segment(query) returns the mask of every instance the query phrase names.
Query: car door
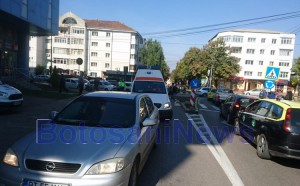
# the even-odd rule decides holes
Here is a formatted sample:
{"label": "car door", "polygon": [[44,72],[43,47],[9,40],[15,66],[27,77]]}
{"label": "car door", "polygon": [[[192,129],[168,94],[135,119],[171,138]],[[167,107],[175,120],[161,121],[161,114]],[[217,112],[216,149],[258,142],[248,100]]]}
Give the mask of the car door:
{"label": "car door", "polygon": [[252,123],[251,125],[253,115],[255,115],[257,109],[261,103],[263,101],[258,101],[249,105],[245,110],[246,111],[240,112],[239,118],[240,130],[241,135],[242,135],[251,140],[253,140],[253,135]]}
{"label": "car door", "polygon": [[235,98],[234,97],[232,94],[232,96],[228,96],[224,102],[224,103],[221,104],[222,113],[224,117],[227,117],[229,111],[228,111],[230,107],[232,102],[230,101]]}

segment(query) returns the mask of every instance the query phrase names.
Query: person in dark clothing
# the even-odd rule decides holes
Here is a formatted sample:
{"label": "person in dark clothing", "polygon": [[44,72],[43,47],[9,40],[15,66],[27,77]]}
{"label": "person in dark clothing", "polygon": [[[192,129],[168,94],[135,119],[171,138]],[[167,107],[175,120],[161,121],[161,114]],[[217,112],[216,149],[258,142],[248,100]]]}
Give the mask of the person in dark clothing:
{"label": "person in dark clothing", "polygon": [[68,91],[65,85],[65,78],[63,74],[61,74],[60,78],[59,89],[59,93],[62,93],[63,90],[67,92],[68,92]]}
{"label": "person in dark clothing", "polygon": [[99,84],[100,82],[98,78],[95,78],[94,83],[94,91],[98,91],[99,89]]}
{"label": "person in dark clothing", "polygon": [[290,88],[288,88],[287,93],[285,97],[286,100],[292,100],[293,98],[293,94]]}
{"label": "person in dark clothing", "polygon": [[83,75],[80,75],[78,79],[78,82],[79,94],[80,96],[83,92],[84,86],[84,82]]}

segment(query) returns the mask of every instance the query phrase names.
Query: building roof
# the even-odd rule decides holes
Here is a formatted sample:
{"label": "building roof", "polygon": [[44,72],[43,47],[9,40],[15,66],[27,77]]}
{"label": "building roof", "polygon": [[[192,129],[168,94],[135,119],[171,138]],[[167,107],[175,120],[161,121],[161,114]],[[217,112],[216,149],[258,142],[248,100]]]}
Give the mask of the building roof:
{"label": "building roof", "polygon": [[94,20],[85,20],[86,26],[88,28],[94,28],[106,30],[116,30],[123,31],[136,32],[135,30],[129,27],[128,26],[117,21],[110,21]]}

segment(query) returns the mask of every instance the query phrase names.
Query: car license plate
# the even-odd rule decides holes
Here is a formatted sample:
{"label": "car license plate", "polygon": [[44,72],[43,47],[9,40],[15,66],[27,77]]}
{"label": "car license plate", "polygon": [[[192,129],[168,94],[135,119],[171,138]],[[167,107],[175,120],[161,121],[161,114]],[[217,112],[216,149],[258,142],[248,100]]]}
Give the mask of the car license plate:
{"label": "car license plate", "polygon": [[21,104],[21,101],[17,101],[12,103],[14,104],[12,105],[15,105],[16,106]]}
{"label": "car license plate", "polygon": [[70,184],[54,183],[44,182],[29,180],[25,180],[23,184],[23,186],[71,186]]}

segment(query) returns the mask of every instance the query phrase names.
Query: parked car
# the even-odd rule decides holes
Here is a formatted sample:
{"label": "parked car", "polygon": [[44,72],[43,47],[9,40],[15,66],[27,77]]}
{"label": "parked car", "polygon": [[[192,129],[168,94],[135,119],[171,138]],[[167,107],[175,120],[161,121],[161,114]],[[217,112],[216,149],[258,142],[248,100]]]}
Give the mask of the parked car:
{"label": "parked car", "polygon": [[[113,85],[109,82],[105,80],[101,80],[99,81],[99,85],[98,87],[99,91],[116,91],[117,89],[118,88],[114,85]],[[90,85],[92,90],[94,90],[94,79],[93,79],[89,81]]]}
{"label": "parked car", "polygon": [[257,153],[258,156],[263,159],[269,159],[273,156],[300,159],[300,103],[286,100],[280,101],[269,99],[262,99],[251,104],[246,108],[244,112],[240,112],[238,119],[235,123],[235,133],[239,135],[240,134],[251,141],[256,145]]}
{"label": "parked car", "polygon": [[[112,93],[94,92],[80,96],[69,104],[59,113],[53,111],[50,115],[52,120],[42,120],[38,121],[39,130],[31,133],[20,139],[8,149],[0,166],[0,182],[4,185],[48,185],[71,186],[120,185],[135,185],[137,180],[138,175],[141,171],[149,155],[155,144],[157,127],[159,122],[159,114],[150,97],[144,94],[132,94],[116,92]],[[54,127],[49,133],[49,126]]]}
{"label": "parked car", "polygon": [[211,89],[211,87],[202,87],[198,89],[197,88],[196,93],[197,95],[206,97],[208,94],[208,93]]}
{"label": "parked car", "polygon": [[48,75],[36,75],[34,78],[35,81],[40,81],[44,82],[49,80],[50,76]]}
{"label": "parked car", "polygon": [[207,98],[208,100],[212,100],[214,96],[217,91],[217,89],[211,89],[208,93]]}
{"label": "parked car", "polygon": [[130,92],[132,87],[132,82],[125,82],[124,92],[125,91]]}
{"label": "parked car", "polygon": [[244,94],[246,95],[259,96],[261,91],[264,89],[251,89],[253,90],[245,91]]}
{"label": "parked car", "polygon": [[219,105],[226,100],[226,98],[230,95],[234,94],[233,91],[233,90],[226,88],[222,88],[218,89],[214,95],[213,100],[214,103],[218,105]]}
{"label": "parked car", "polygon": [[0,110],[10,110],[19,107],[23,104],[23,94],[17,89],[7,84],[2,83],[2,81],[0,81]]}
{"label": "parked car", "polygon": [[221,104],[220,111],[220,116],[226,118],[228,124],[232,124],[235,119],[237,118],[239,111],[243,111],[246,107],[247,106],[255,101],[257,101],[259,98],[252,96],[250,96],[233,94],[226,98],[225,102]]}
{"label": "parked car", "polygon": [[[65,81],[65,86],[68,90],[77,89],[79,88],[78,78],[66,78]],[[86,79],[84,79],[84,90],[89,91],[91,89],[91,85],[89,81]]]}

